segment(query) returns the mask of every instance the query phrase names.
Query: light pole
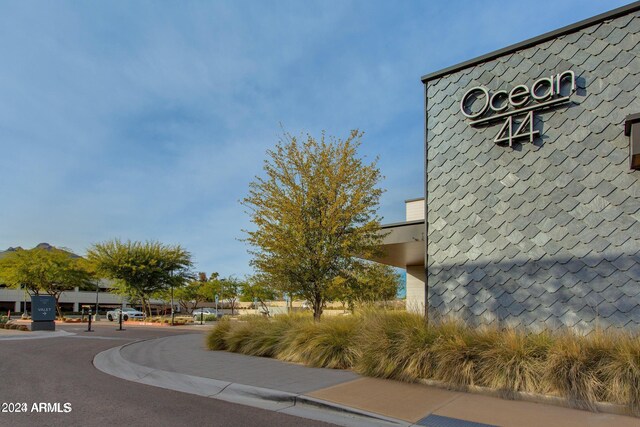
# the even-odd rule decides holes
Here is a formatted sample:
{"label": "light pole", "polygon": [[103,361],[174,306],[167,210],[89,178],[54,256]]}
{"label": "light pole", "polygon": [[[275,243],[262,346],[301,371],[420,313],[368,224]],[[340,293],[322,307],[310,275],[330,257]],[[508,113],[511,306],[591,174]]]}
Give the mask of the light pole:
{"label": "light pole", "polygon": [[122,298],[121,301],[121,305],[119,315],[119,329],[116,330],[118,331],[122,331],[124,330],[122,326],[123,324],[123,314],[124,302],[124,298]]}
{"label": "light pole", "polygon": [[171,293],[171,325],[174,326],[174,320],[175,316],[174,311],[174,287],[172,277],[173,277],[172,273],[170,273]]}
{"label": "light pole", "polygon": [[99,308],[99,280],[97,280],[96,283],[96,294],[95,313],[95,321],[97,321],[99,320],[99,316],[98,312]]}
{"label": "light pole", "polygon": [[22,316],[20,316],[24,319],[27,319],[28,317],[27,306],[27,286],[25,285],[23,285],[23,305]]}

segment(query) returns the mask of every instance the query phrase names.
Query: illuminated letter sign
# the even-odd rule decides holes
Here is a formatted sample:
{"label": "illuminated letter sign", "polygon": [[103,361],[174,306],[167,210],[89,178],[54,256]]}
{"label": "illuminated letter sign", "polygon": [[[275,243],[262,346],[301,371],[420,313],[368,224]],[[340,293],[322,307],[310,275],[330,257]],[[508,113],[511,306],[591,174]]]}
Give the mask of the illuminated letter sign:
{"label": "illuminated letter sign", "polygon": [[533,129],[535,111],[569,101],[570,96],[576,89],[576,80],[574,71],[569,70],[547,77],[543,77],[535,81],[530,88],[525,85],[517,85],[509,91],[501,90],[491,93],[485,86],[477,86],[470,89],[464,94],[460,102],[460,109],[463,115],[472,121],[468,122],[472,126],[485,125],[503,119],[503,123],[493,141],[499,144],[507,144],[511,147],[516,139],[528,138],[530,143],[534,138],[540,132]]}

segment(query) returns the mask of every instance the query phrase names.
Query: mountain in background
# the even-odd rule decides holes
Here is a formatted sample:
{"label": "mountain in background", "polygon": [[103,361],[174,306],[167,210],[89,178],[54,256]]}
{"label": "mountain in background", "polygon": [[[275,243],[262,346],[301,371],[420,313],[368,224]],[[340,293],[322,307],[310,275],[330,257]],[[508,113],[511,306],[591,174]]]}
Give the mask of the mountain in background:
{"label": "mountain in background", "polygon": [[[49,251],[56,249],[63,251],[67,253],[74,258],[79,258],[80,256],[72,252],[67,248],[57,248],[53,246],[48,243],[41,243],[32,249],[43,249]],[[18,246],[16,247],[10,247],[4,251],[0,251],[0,258],[4,257],[13,252],[24,250],[22,247]]]}

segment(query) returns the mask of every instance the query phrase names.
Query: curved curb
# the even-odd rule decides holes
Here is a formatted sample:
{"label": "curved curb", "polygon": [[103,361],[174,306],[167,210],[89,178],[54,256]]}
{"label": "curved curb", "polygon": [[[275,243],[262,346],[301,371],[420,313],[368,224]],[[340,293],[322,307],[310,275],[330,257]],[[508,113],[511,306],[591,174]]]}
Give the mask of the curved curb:
{"label": "curved curb", "polygon": [[412,423],[396,419],[299,394],[184,374],[146,367],[127,360],[121,354],[121,348],[135,343],[130,343],[103,351],[94,357],[93,364],[100,371],[119,378],[148,385],[260,408],[349,427],[374,426],[408,426]]}

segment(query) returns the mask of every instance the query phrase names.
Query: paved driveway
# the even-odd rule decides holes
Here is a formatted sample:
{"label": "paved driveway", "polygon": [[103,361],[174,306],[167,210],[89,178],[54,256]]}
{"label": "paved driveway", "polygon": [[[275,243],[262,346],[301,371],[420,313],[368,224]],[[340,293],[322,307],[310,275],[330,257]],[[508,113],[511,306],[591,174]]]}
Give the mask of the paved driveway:
{"label": "paved driveway", "polygon": [[[0,405],[6,402],[6,410],[12,409],[10,403],[27,404],[27,413],[14,413],[0,412],[0,426],[109,426],[113,425],[142,426],[179,426],[183,425],[212,426],[319,426],[328,424],[278,413],[126,381],[103,373],[94,368],[91,362],[97,353],[110,348],[142,339],[158,338],[194,332],[154,328],[131,328],[118,333],[113,325],[98,325],[97,332],[85,333],[86,326],[73,325],[59,328],[77,335],[43,339],[9,340],[6,334],[0,340]],[[70,403],[71,411],[67,413],[32,412],[34,403],[45,410],[64,410],[64,403]]]}

